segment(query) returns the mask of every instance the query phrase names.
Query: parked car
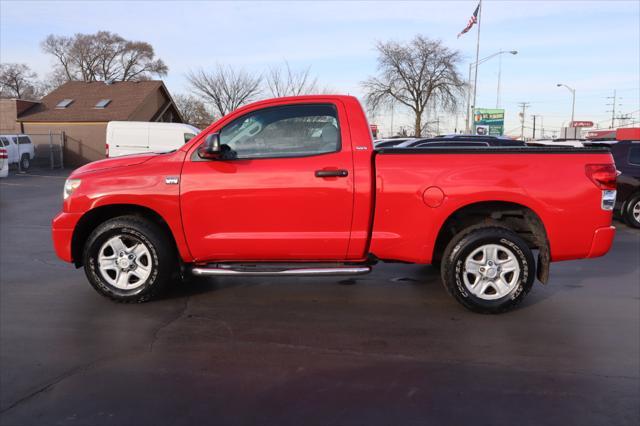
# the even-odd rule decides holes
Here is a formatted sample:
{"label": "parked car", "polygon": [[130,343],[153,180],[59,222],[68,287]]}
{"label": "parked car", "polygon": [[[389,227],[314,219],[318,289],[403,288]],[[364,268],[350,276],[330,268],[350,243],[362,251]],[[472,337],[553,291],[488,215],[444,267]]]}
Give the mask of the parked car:
{"label": "parked car", "polygon": [[527,141],[527,145],[532,146],[544,146],[567,147],[580,148],[584,146],[584,140],[578,140],[556,139],[542,139],[538,140]]}
{"label": "parked car", "polygon": [[199,133],[200,129],[187,124],[179,123],[139,122],[124,121],[112,121],[107,124],[106,153],[107,157],[116,157],[124,155],[152,152],[167,152],[179,148]]}
{"label": "parked car", "polygon": [[143,302],[155,296],[181,272],[202,276],[282,276],[355,275],[369,272],[377,260],[440,265],[444,286],[462,305],[477,312],[498,313],[514,307],[529,293],[536,275],[541,282],[548,282],[549,262],[602,256],[609,250],[616,230],[611,224],[617,173],[609,150],[601,148],[569,149],[518,147],[394,148],[374,149],[364,110],[352,96],[320,95],[265,100],[236,109],[172,153],[129,156],[92,162],[74,171],[65,182],[63,208],[51,223],[55,250],[60,258],[84,268],[89,282],[100,294],[120,302]]}
{"label": "parked car", "polygon": [[640,140],[636,141],[622,141],[612,145],[612,152],[617,168],[621,173],[618,177],[618,194],[616,206],[620,214],[629,225],[640,229]]}
{"label": "parked car", "polygon": [[587,142],[586,146],[605,146],[610,148],[617,168],[620,173],[618,177],[617,186],[616,213],[629,225],[636,228],[640,228],[640,128],[628,128],[624,129],[618,129],[616,136],[617,141],[601,141]]}
{"label": "parked car", "polygon": [[35,157],[35,149],[30,136],[22,134],[18,134],[14,135],[0,135],[0,146],[7,150],[9,164],[19,164],[21,170],[27,170],[31,167],[31,162]]}
{"label": "parked car", "polygon": [[523,141],[515,140],[506,137],[471,135],[466,135],[454,134],[452,135],[443,135],[430,138],[417,138],[398,145],[398,147],[409,148],[434,147],[437,146],[453,146],[453,144],[465,144],[462,146],[492,146],[515,147],[527,146]]}
{"label": "parked car", "polygon": [[8,171],[9,167],[8,162],[8,154],[6,148],[0,148],[0,178],[9,176],[8,175]]}
{"label": "parked car", "polygon": [[402,143],[416,139],[414,138],[389,138],[387,139],[379,139],[374,141],[374,149],[396,146]]}

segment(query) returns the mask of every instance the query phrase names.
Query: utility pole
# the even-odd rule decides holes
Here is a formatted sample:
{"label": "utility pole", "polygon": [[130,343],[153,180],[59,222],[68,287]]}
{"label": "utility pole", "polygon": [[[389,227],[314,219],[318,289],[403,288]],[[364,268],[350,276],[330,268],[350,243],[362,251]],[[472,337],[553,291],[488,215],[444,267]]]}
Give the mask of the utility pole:
{"label": "utility pole", "polygon": [[532,115],[533,119],[533,124],[532,139],[535,140],[536,138],[536,119],[537,115],[533,114],[535,115]]}
{"label": "utility pole", "polygon": [[607,97],[607,99],[612,99],[612,103],[611,104],[607,104],[607,106],[612,106],[612,110],[606,112],[610,112],[612,113],[611,120],[611,124],[610,128],[612,129],[615,128],[615,118],[617,97],[616,94],[616,90],[614,89],[612,97]]}
{"label": "utility pole", "polygon": [[530,103],[526,102],[522,102],[518,105],[522,108],[522,112],[520,113],[521,119],[521,140],[524,140],[524,130],[525,120],[526,110],[530,105]]}

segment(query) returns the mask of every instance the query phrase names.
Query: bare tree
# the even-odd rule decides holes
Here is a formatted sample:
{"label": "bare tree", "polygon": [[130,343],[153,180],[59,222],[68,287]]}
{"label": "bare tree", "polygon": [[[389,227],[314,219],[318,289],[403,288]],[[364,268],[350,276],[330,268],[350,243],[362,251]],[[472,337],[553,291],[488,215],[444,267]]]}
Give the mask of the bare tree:
{"label": "bare tree", "polygon": [[267,88],[273,97],[296,96],[314,93],[318,93],[317,78],[311,76],[310,71],[310,67],[296,71],[291,69],[289,64],[286,60],[283,66],[271,67],[266,74],[265,81]]}
{"label": "bare tree", "polygon": [[192,95],[187,95],[179,94],[174,96],[174,100],[186,123],[190,124],[201,129],[207,128],[215,119],[215,115],[208,110],[204,102]]}
{"label": "bare tree", "polygon": [[56,89],[62,85],[68,80],[64,72],[61,68],[58,67],[44,77],[38,84],[38,92],[43,96],[44,96]]}
{"label": "bare tree", "polygon": [[42,42],[41,46],[44,52],[53,55],[56,59],[58,67],[57,72],[68,80],[93,81],[119,80],[124,81],[149,79],[153,76],[165,76],[169,69],[161,59],[156,59],[154,49],[149,43],[138,41],[129,41],[117,34],[106,31],[100,31],[94,34],[76,34],[70,37],[50,35]]}
{"label": "bare tree", "polygon": [[418,34],[410,43],[402,44],[392,41],[378,43],[376,47],[378,54],[378,76],[372,77],[362,83],[366,93],[367,104],[373,110],[394,100],[410,108],[415,115],[414,136],[421,136],[423,128],[422,119],[427,106],[431,101],[439,105],[442,110],[455,111],[466,84],[457,69],[461,60],[460,53],[444,46],[440,40],[432,40]]}
{"label": "bare tree", "polygon": [[5,97],[32,100],[39,98],[38,87],[36,80],[37,74],[30,69],[26,64],[11,63],[0,64],[0,96]]}
{"label": "bare tree", "polygon": [[261,76],[253,74],[241,69],[237,70],[229,66],[219,65],[212,71],[205,71],[201,69],[197,71],[192,71],[187,74],[187,78],[191,86],[193,93],[201,96],[213,105],[217,114],[223,116],[243,105],[252,101],[259,95],[262,78]]}

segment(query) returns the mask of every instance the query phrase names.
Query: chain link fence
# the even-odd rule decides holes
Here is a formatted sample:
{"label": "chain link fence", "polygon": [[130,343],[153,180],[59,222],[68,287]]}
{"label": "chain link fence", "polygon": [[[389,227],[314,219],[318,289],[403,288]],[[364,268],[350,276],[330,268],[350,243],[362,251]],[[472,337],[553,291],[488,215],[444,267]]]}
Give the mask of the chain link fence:
{"label": "chain link fence", "polygon": [[28,134],[32,141],[35,153],[34,164],[41,167],[50,167],[51,169],[60,168],[64,168],[65,134],[64,132],[56,133],[52,132],[46,133],[32,133]]}
{"label": "chain link fence", "polygon": [[9,132],[0,132],[0,146],[6,149],[12,167],[16,167],[19,173],[24,171],[32,166],[51,169],[64,168],[65,164],[64,158],[66,137],[64,132],[49,132],[39,133],[22,133],[18,134]]}

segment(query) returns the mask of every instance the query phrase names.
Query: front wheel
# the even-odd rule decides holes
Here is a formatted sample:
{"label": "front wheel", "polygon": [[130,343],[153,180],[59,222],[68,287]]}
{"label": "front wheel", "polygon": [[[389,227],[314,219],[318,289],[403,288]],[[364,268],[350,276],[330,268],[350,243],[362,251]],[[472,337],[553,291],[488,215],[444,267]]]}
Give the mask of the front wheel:
{"label": "front wheel", "polygon": [[88,239],[84,251],[84,264],[85,272],[92,286],[101,294],[115,301],[129,303],[138,303],[147,301],[162,292],[171,281],[177,268],[177,258],[171,241],[160,227],[153,223],[135,216],[123,216],[106,221],[95,229]]}
{"label": "front wheel", "polygon": [[501,313],[513,308],[522,301],[531,288],[535,277],[535,266],[533,253],[526,242],[515,233],[507,229],[496,227],[489,227],[461,233],[450,242],[444,252],[441,271],[443,283],[448,291],[465,307],[475,312],[484,313]]}
{"label": "front wheel", "polygon": [[633,196],[625,205],[625,208],[623,214],[626,223],[631,226],[636,228],[640,228],[640,194]]}

